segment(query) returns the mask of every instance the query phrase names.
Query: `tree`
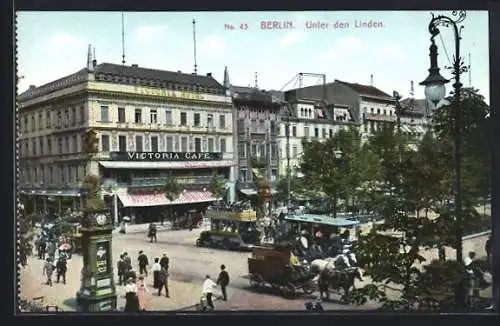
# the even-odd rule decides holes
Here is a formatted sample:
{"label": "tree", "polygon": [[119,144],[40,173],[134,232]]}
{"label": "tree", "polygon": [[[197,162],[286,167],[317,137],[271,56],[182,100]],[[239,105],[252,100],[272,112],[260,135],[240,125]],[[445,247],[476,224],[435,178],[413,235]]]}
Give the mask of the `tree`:
{"label": "tree", "polygon": [[[163,189],[165,196],[168,200],[172,202],[176,200],[180,194],[181,192],[181,188],[179,184],[175,178],[174,178],[172,173],[170,171],[167,176]],[[172,216],[172,205],[169,205],[169,214],[171,218]],[[163,219],[161,219],[162,224],[163,223]]]}
{"label": "tree", "polygon": [[309,142],[303,140],[303,153],[300,166],[300,171],[304,176],[304,183],[316,187],[325,193],[327,197],[332,199],[331,203],[334,214],[337,212],[337,199],[344,199],[346,202],[350,200],[353,192],[360,185],[361,181],[359,174],[359,165],[354,163],[361,150],[361,141],[360,132],[353,128],[346,130],[340,130],[337,134],[323,142],[315,140]]}
{"label": "tree", "polygon": [[24,267],[26,264],[26,260],[27,256],[29,256],[33,249],[33,240],[35,233],[33,228],[33,224],[29,217],[25,213],[24,205],[18,203],[18,213],[17,215],[18,231],[19,229],[17,241],[18,247],[18,253],[20,262]]}
{"label": "tree", "polygon": [[210,187],[211,190],[213,195],[216,199],[218,201],[223,198],[224,198],[226,194],[226,190],[225,181],[214,172],[212,176]]}

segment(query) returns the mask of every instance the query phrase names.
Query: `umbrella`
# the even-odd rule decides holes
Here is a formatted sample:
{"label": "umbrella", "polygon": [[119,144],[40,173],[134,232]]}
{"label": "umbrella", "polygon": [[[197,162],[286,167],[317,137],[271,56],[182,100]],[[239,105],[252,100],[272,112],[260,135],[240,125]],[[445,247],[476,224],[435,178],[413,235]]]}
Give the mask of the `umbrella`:
{"label": "umbrella", "polygon": [[67,251],[71,249],[71,245],[68,243],[64,243],[59,246],[59,251]]}

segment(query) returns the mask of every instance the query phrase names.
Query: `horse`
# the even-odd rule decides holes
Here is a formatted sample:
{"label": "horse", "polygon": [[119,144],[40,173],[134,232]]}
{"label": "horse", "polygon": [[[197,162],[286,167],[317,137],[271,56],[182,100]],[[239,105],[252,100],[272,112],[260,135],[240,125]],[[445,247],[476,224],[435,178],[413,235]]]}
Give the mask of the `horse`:
{"label": "horse", "polygon": [[329,300],[329,290],[332,289],[338,291],[341,289],[343,290],[342,300],[344,303],[348,303],[348,296],[351,288],[354,288],[354,283],[358,272],[356,268],[348,268],[343,270],[335,270],[331,273],[327,268],[321,273],[319,274],[318,285],[320,292],[320,296],[323,297],[323,293],[327,294],[326,295],[326,299]]}

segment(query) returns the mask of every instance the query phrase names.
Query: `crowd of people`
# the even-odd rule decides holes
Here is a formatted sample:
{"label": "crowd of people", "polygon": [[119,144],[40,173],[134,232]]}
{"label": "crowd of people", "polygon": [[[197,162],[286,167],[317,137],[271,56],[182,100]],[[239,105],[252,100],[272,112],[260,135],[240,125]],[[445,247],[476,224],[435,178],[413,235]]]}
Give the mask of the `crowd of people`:
{"label": "crowd of people", "polygon": [[[126,301],[124,311],[127,312],[136,312],[145,311],[147,307],[146,293],[151,293],[146,283],[148,276],[152,276],[152,286],[157,292],[157,296],[162,296],[164,291],[166,298],[170,298],[169,285],[169,277],[170,259],[165,252],[161,258],[154,258],[154,262],[148,272],[149,261],[147,256],[143,251],[139,251],[137,259],[137,273],[132,266],[132,260],[127,252],[121,254],[117,264],[118,284],[122,286]],[[204,308],[214,310],[213,297],[214,289],[219,286],[222,293],[222,300],[227,300],[227,287],[229,284],[229,275],[226,269],[225,265],[221,265],[221,270],[216,281],[213,281],[209,275],[205,275],[205,280],[202,285],[202,301]]]}

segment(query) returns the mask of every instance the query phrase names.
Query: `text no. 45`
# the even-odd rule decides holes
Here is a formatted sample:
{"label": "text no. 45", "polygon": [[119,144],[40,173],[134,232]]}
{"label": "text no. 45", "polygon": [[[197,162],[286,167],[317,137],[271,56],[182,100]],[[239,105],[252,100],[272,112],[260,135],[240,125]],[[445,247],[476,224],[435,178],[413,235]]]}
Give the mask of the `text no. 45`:
{"label": "text no. 45", "polygon": [[238,24],[234,25],[230,23],[225,23],[224,26],[224,30],[228,30],[228,31],[237,29],[239,28],[241,30],[247,30],[249,27],[247,23],[242,23],[238,25],[240,26],[236,25]]}

